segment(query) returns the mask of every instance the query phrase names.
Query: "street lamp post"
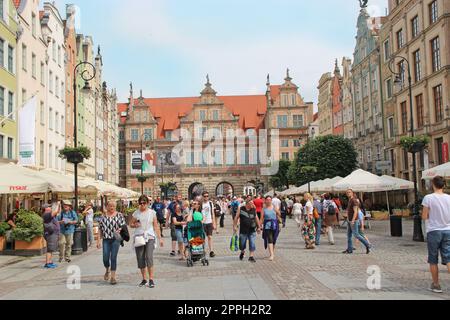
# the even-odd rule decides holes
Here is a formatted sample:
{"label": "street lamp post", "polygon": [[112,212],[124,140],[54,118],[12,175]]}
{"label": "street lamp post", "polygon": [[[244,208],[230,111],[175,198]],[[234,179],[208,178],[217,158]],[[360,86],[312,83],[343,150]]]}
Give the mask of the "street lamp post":
{"label": "street lamp post", "polygon": [[[81,78],[86,82],[82,90],[83,93],[88,93],[91,89],[89,82],[96,76],[96,70],[95,66],[91,63],[86,61],[84,61],[77,64],[74,69],[73,89],[74,95],[74,120],[73,118],[74,124],[74,148],[78,148],[77,133],[77,82],[78,68],[81,66],[90,66],[93,71],[92,76],[88,71],[88,69],[84,69],[80,74]],[[74,208],[77,213],[78,208],[78,164],[76,161],[74,164],[74,201],[75,199]]]}
{"label": "street lamp post", "polygon": [[[407,65],[408,79],[409,101],[410,105],[410,114],[411,120],[410,125],[411,137],[415,137],[414,118],[413,102],[412,87],[412,82],[411,69],[409,61],[405,57],[398,55],[394,55],[391,61],[388,66],[390,70],[396,77],[394,84],[399,86],[399,84],[403,85],[404,75],[405,70],[404,67],[404,62]],[[414,193],[414,203],[413,208],[414,224],[414,228],[413,241],[424,242],[424,238],[422,230],[422,220],[418,208],[418,193],[417,170],[416,155],[416,151],[413,151],[413,171]],[[395,59],[400,59],[401,66],[401,70],[397,72],[393,70],[393,64],[395,61]]]}
{"label": "street lamp post", "polygon": [[144,157],[143,153],[144,149],[143,150],[144,138],[146,141],[146,139],[148,135],[149,134],[145,133],[141,136],[140,147],[141,163],[140,168],[141,166],[141,174],[138,180],[141,184],[141,194],[144,195],[144,184],[147,180],[147,177],[144,176],[144,167],[143,169],[144,161]]}

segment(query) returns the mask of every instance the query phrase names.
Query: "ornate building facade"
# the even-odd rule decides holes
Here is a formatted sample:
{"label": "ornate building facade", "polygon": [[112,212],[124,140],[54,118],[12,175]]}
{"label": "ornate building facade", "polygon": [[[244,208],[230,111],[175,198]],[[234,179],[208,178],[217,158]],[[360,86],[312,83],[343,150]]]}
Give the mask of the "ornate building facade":
{"label": "ornate building facade", "polygon": [[[300,145],[307,140],[309,123],[313,122],[313,103],[305,103],[288,72],[284,85],[271,85],[268,78],[266,94],[242,96],[218,96],[208,78],[200,97],[176,98],[144,98],[142,94],[136,99],[131,85],[129,103],[118,103],[118,112],[120,117],[119,132],[119,151],[120,185],[141,192],[141,184],[138,180],[142,164],[141,159],[145,158],[145,174],[148,178],[144,183],[144,193],[151,195],[159,194],[160,186],[170,182],[176,184],[177,191],[185,197],[191,197],[206,189],[212,194],[220,195],[252,193],[268,188],[268,176],[261,173],[261,168],[265,166],[262,150],[271,150],[274,144],[280,147],[270,155],[273,161],[283,158],[292,160]],[[173,150],[180,144],[179,136],[183,136],[183,143],[188,140],[194,144],[177,156],[179,161]],[[268,141],[262,146],[264,139],[259,138],[253,141],[251,132],[262,134],[264,128],[270,132],[265,136]],[[219,143],[213,151],[207,148],[222,138],[225,143]],[[270,139],[275,137],[270,129],[278,129],[275,143]],[[187,133],[193,138],[187,140],[182,132]],[[142,146],[143,156],[140,151]]]}

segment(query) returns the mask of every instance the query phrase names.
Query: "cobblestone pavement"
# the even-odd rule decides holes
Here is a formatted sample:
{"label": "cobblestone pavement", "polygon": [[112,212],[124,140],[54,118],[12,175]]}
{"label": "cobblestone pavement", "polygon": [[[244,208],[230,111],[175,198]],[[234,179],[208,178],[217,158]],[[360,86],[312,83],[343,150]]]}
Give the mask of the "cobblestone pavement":
{"label": "cobblestone pavement", "polygon": [[[342,299],[418,299],[450,299],[450,276],[445,267],[441,266],[441,282],[444,290],[444,294],[434,294],[427,290],[431,283],[426,257],[426,244],[412,242],[412,222],[404,221],[405,236],[401,238],[389,237],[389,222],[372,222],[372,229],[367,233],[376,250],[368,256],[359,244],[354,255],[348,256],[341,253],[346,248],[346,234],[344,229],[336,230],[336,246],[330,246],[324,238],[316,251],[305,251],[299,232],[293,220],[289,220],[287,228],[282,231],[277,248],[275,262],[265,260],[266,255],[260,235],[257,244],[257,264],[251,264],[246,259],[242,262],[228,248],[231,235],[230,218],[227,227],[214,237],[217,257],[210,260],[210,267],[204,267],[200,264],[191,269],[177,259],[169,257],[170,245],[169,232],[165,229],[165,247],[156,251],[155,256],[156,269],[155,278],[157,285],[155,289],[137,288],[140,278],[134,253],[130,246],[121,249],[119,256],[118,285],[114,287],[102,281],[103,270],[100,250],[93,249],[81,256],[74,257],[72,265],[81,267],[81,289],[69,290],[66,285],[68,277],[68,264],[64,264],[54,270],[43,270],[42,257],[26,258],[0,257],[0,299],[103,299],[126,300],[130,299],[221,300],[241,299],[246,300],[319,300]],[[369,291],[367,284],[369,266],[379,266],[381,273],[381,289]]]}

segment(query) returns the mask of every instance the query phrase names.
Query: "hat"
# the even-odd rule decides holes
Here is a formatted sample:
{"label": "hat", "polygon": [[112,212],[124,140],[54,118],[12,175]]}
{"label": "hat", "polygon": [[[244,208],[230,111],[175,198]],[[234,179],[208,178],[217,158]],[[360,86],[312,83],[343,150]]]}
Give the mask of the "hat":
{"label": "hat", "polygon": [[237,200],[237,197],[235,196],[234,195],[233,200]]}
{"label": "hat", "polygon": [[61,203],[65,206],[68,206],[73,207],[73,206],[72,202],[68,201],[69,200],[65,200]]}

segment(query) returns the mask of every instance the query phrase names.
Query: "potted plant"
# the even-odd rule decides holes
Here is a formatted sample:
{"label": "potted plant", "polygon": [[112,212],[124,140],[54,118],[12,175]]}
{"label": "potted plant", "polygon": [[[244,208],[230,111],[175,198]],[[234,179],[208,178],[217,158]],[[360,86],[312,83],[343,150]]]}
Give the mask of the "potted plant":
{"label": "potted plant", "polygon": [[84,146],[79,147],[75,148],[66,146],[65,148],[59,151],[59,157],[63,159],[66,159],[69,163],[76,164],[82,163],[85,160],[89,159],[91,156],[91,150],[88,148]]}
{"label": "potted plant", "polygon": [[429,137],[425,135],[419,135],[421,136],[409,137],[405,137],[401,138],[400,143],[403,149],[407,150],[410,153],[418,153],[422,151],[426,148],[430,141]]}
{"label": "potted plant", "polygon": [[13,240],[14,238],[16,254],[21,255],[40,255],[44,253],[44,249],[46,245],[43,237],[44,231],[43,220],[37,213],[23,209],[19,211],[16,222],[16,228],[12,232]]}
{"label": "potted plant", "polygon": [[8,231],[10,229],[10,225],[9,224],[5,222],[1,222],[0,225],[0,252],[1,252],[5,249],[6,245],[6,240],[5,235],[7,230]]}

